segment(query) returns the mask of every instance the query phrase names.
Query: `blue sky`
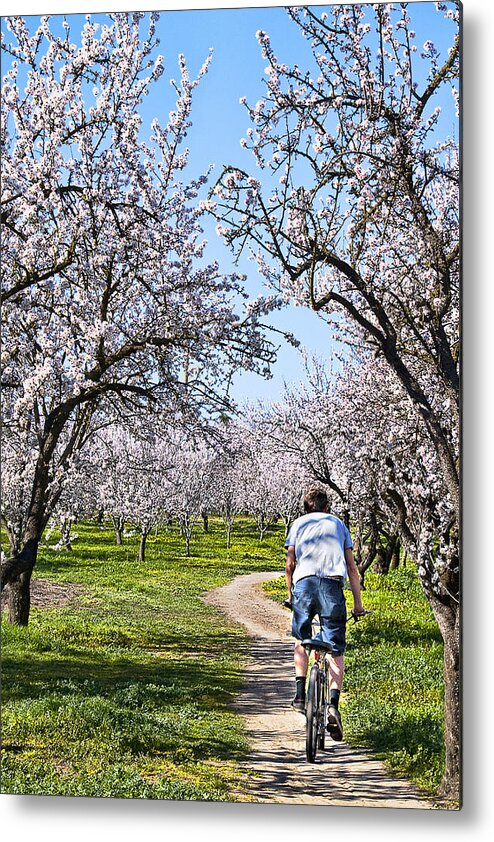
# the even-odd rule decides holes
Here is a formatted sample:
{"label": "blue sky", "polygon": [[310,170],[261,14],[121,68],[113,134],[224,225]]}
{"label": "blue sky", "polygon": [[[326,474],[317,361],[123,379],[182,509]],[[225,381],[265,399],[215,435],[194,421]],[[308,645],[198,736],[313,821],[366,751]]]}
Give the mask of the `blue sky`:
{"label": "blue sky", "polygon": [[[201,171],[210,161],[215,163],[215,172],[219,174],[223,164],[233,164],[259,175],[251,153],[241,148],[240,141],[249,125],[247,112],[238,100],[244,95],[253,104],[264,94],[263,83],[265,65],[255,34],[259,28],[271,33],[275,44],[284,45],[284,55],[288,55],[288,60],[300,60],[301,47],[307,49],[284,10],[278,8],[164,12],[157,29],[163,53],[172,55],[172,44],[181,45],[192,72],[197,72],[211,46],[215,52],[208,73],[195,93],[193,115],[194,124],[188,137],[192,168]],[[273,378],[269,381],[247,373],[236,378],[233,385],[233,396],[239,400],[246,398],[276,399],[281,393],[284,381],[298,381],[305,378],[300,353],[275,334],[273,340],[280,343],[279,361],[273,370]],[[276,327],[293,331],[309,351],[330,358],[330,335],[327,326],[312,312],[301,308],[289,307],[271,316],[271,321]],[[220,259],[220,265],[233,268],[230,252],[214,232],[215,224],[211,223],[207,232],[210,243],[209,254]],[[248,276],[248,289],[254,296],[263,289],[254,263],[243,257],[238,268]],[[176,59],[173,55],[170,75],[176,72]]]}
{"label": "blue sky", "polygon": [[[247,112],[239,101],[244,95],[252,105],[264,94],[264,61],[255,34],[259,28],[270,34],[276,55],[287,64],[298,63],[303,67],[310,54],[306,43],[284,9],[277,7],[242,8],[163,11],[157,27],[160,43],[159,50],[165,57],[165,73],[142,107],[143,122],[149,124],[155,116],[164,122],[173,105],[173,91],[167,79],[178,78],[177,54],[184,52],[191,75],[196,74],[211,48],[215,51],[209,71],[195,91],[192,116],[193,126],[186,141],[191,151],[191,175],[198,175],[214,162],[214,174],[219,174],[223,164],[233,164],[260,176],[251,153],[239,146],[249,124]],[[300,353],[276,336],[281,345],[278,361],[270,381],[248,374],[238,377],[234,384],[234,397],[239,400],[246,398],[276,399],[281,393],[283,381],[298,381],[304,378],[303,363]],[[272,317],[273,326],[292,331],[307,350],[329,361],[332,355],[331,338],[328,326],[312,311],[289,306]],[[409,11],[417,34],[416,41],[419,49],[427,38],[433,40],[444,55],[452,39],[452,26],[445,23],[438,29],[438,22],[444,19],[435,12],[435,2],[423,1],[409,4]],[[233,269],[231,254],[215,233],[215,224],[212,220],[204,226],[209,243],[207,255],[218,259],[224,272]],[[248,276],[247,289],[255,296],[262,290],[262,282],[253,263],[243,258],[238,268]],[[73,39],[77,40],[77,33],[84,20],[83,10],[94,11],[94,7],[78,2],[77,8],[82,14],[68,14]],[[445,103],[449,131],[458,131],[450,103]],[[45,3],[30,3],[33,12],[50,11]],[[122,3],[122,8],[133,8],[127,3]],[[34,16],[30,21],[34,27],[37,21]]]}
{"label": "blue sky", "polygon": [[[244,96],[251,105],[263,96],[266,60],[262,57],[255,33],[260,28],[270,35],[275,54],[287,64],[297,63],[302,67],[311,58],[308,46],[283,8],[238,8],[171,12],[164,12],[157,29],[161,42],[160,49],[167,58],[165,76],[173,76],[176,71],[176,52],[184,52],[192,72],[197,72],[211,46],[214,51],[213,59],[208,73],[195,93],[193,116],[194,123],[188,138],[191,151],[191,164],[200,171],[211,162],[215,162],[215,171],[219,174],[223,164],[232,164],[250,171],[258,178],[262,175],[256,167],[252,153],[240,147],[240,139],[244,137],[249,123],[247,112],[238,100]],[[304,378],[303,362],[299,352],[282,342],[278,364],[274,367],[272,380],[266,381],[248,373],[236,379],[234,386],[236,398],[257,397],[267,400],[279,397],[284,380],[296,382]],[[273,316],[275,326],[292,331],[307,350],[329,361],[332,355],[330,328],[313,312],[302,308],[288,307]],[[432,39],[444,57],[452,41],[453,26],[445,22],[435,9],[435,3],[426,1],[408,4],[416,34],[416,40],[419,50],[427,39]],[[208,231],[210,242],[210,253],[219,258],[222,266],[231,266],[231,256],[221,241]],[[248,276],[248,289],[256,294],[261,288],[255,265],[245,259],[239,266]],[[444,103],[448,131],[456,131],[453,102]]]}

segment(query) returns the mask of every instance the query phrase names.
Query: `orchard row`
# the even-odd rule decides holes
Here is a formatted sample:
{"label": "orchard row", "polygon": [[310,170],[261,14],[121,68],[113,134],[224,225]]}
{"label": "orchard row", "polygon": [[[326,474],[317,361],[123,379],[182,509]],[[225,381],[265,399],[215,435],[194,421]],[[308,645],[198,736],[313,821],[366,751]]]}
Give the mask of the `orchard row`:
{"label": "orchard row", "polygon": [[[361,571],[378,554],[386,567],[399,542],[414,560],[445,644],[446,767],[441,794],[456,798],[459,786],[460,470],[459,466],[460,298],[458,95],[460,56],[459,4],[435,3],[428,31],[441,30],[444,53],[429,38],[417,45],[421,4],[359,4],[286,10],[308,60],[290,65],[277,55],[269,34],[258,29],[259,50],[266,63],[266,81],[255,105],[239,94],[250,124],[240,145],[252,152],[252,165],[243,170],[234,154],[215,181],[186,174],[193,96],[215,58],[206,56],[196,78],[191,78],[184,55],[178,57],[179,80],[163,86],[164,56],[158,52],[159,14],[121,13],[107,16],[103,26],[88,16],[74,38],[67,20],[7,18],[2,50],[2,256],[3,520],[11,549],[1,566],[1,587],[9,587],[9,619],[18,624],[28,623],[30,580],[49,518],[77,507],[102,507],[118,520],[131,517],[144,535],[159,511],[179,516],[189,549],[191,523],[206,501],[228,520],[238,508],[254,514],[261,530],[273,511],[289,520],[295,514],[305,482],[321,482],[331,490],[333,507],[353,526]],[[313,365],[307,384],[290,386],[279,404],[239,411],[230,400],[229,383],[238,372],[247,370],[268,377],[277,355],[273,335],[266,326],[273,312],[288,303],[315,310],[338,338],[345,361],[329,373]],[[248,300],[244,277],[206,258],[203,223],[215,219],[218,234],[237,258],[249,251],[266,287],[258,299]],[[143,100],[155,90],[160,114],[145,127]]]}

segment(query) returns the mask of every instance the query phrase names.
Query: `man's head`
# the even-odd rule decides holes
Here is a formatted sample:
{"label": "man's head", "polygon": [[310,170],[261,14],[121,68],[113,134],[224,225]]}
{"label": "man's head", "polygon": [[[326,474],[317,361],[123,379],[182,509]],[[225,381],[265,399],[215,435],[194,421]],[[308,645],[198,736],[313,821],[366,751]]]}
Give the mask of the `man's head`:
{"label": "man's head", "polygon": [[320,512],[328,511],[329,505],[327,494],[323,488],[316,487],[311,489],[305,494],[303,504],[305,513]]}

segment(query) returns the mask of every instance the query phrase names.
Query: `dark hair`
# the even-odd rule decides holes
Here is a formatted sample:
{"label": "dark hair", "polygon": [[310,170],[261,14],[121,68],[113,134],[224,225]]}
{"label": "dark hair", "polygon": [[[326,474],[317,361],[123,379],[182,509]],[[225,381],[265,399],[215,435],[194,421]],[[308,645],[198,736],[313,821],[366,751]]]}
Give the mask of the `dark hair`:
{"label": "dark hair", "polygon": [[305,494],[303,502],[304,509],[304,513],[321,512],[325,511],[328,505],[328,497],[326,492],[324,489],[316,487],[311,489]]}

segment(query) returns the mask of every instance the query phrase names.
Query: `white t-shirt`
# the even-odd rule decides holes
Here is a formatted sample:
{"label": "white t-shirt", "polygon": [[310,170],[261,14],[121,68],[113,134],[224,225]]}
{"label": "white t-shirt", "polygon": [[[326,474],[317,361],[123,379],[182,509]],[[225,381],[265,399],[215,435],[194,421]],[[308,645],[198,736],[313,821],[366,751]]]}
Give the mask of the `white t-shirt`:
{"label": "white t-shirt", "polygon": [[306,576],[335,577],[341,577],[346,578],[347,572],[344,550],[353,546],[349,531],[343,522],[338,518],[325,512],[316,512],[302,515],[294,521],[290,529],[285,543],[286,547],[295,546],[296,567],[292,579],[293,583]]}

